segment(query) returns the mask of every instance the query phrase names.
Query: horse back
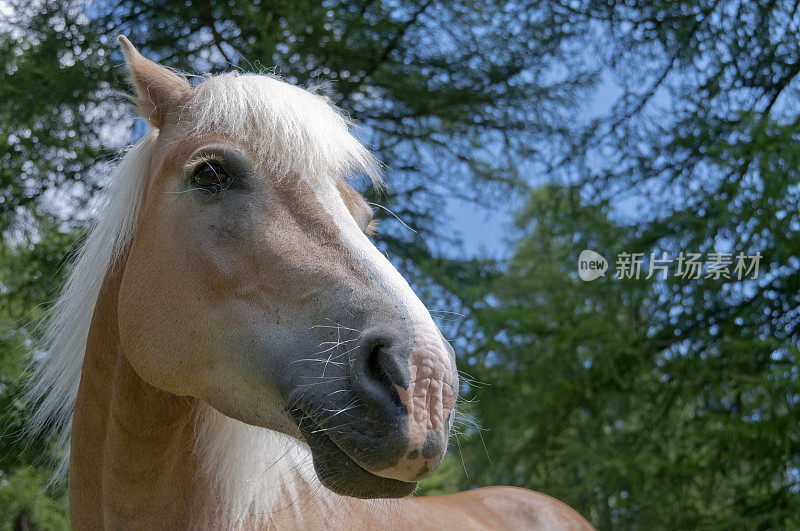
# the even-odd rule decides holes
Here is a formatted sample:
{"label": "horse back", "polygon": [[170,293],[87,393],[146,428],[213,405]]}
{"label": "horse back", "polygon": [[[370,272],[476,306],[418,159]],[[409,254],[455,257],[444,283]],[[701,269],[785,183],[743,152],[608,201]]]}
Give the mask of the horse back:
{"label": "horse back", "polygon": [[407,513],[410,518],[403,523],[415,528],[424,529],[449,527],[456,524],[461,529],[515,529],[538,530],[590,530],[594,528],[579,513],[564,503],[542,493],[517,487],[499,486],[479,488],[454,494],[409,499],[419,506],[417,511],[412,510]]}

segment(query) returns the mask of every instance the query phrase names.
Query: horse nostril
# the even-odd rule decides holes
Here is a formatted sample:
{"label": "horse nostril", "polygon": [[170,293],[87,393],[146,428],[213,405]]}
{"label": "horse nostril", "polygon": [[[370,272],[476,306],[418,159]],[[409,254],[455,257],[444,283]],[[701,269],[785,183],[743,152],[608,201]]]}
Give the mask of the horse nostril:
{"label": "horse nostril", "polygon": [[382,360],[387,357],[386,352],[386,346],[382,343],[375,343],[366,353],[365,366],[367,377],[382,386],[386,388],[392,385],[392,380],[385,367],[386,363]]}
{"label": "horse nostril", "polygon": [[399,386],[404,389],[408,387],[410,378],[407,359],[411,346],[404,348],[401,342],[388,334],[369,333],[361,341],[360,348],[356,349],[356,356],[353,360],[351,378],[356,389],[364,401],[388,406],[403,407],[395,386]]}

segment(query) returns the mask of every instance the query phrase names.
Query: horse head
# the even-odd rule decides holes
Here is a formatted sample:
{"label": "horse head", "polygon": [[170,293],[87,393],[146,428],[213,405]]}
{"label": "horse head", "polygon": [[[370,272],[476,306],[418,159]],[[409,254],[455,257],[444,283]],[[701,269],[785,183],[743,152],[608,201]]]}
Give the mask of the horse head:
{"label": "horse head", "polygon": [[357,171],[377,178],[375,161],[349,131],[348,121],[325,99],[271,76],[228,74],[210,77],[192,88],[183,77],[143,57],[125,38],[121,38],[138,111],[153,126],[153,145],[137,219],[127,248],[118,301],[119,345],[138,376],[151,385],[175,395],[196,397],[228,417],[295,437],[309,446],[319,480],[332,491],[358,497],[397,497],[406,495],[437,467],[446,450],[458,388],[454,354],[411,287],[368,236],[373,226],[371,206],[344,179]]}

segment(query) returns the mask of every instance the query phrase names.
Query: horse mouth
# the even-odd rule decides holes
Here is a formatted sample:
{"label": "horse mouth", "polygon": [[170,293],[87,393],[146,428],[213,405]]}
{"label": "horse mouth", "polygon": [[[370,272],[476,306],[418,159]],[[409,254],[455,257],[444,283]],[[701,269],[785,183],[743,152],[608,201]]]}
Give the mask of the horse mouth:
{"label": "horse mouth", "polygon": [[338,494],[358,498],[396,498],[408,496],[417,486],[417,482],[406,482],[373,474],[360,465],[341,448],[334,441],[313,419],[299,408],[292,408],[290,412],[312,452],[313,463],[317,476],[325,487]]}

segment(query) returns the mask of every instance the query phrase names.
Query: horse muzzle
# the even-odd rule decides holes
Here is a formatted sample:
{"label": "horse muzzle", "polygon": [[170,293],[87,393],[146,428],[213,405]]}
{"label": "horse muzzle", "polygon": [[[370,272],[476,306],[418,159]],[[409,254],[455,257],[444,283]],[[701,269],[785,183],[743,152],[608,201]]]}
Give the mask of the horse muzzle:
{"label": "horse muzzle", "polygon": [[[336,492],[359,497],[395,497],[409,495],[419,480],[431,474],[438,466],[446,452],[458,387],[453,351],[435,327],[402,324],[396,327],[373,327],[353,338],[356,344],[340,362],[329,381],[311,382],[296,400],[290,402],[290,410],[312,451],[318,475],[324,484]],[[413,328],[414,334],[397,332]]]}

